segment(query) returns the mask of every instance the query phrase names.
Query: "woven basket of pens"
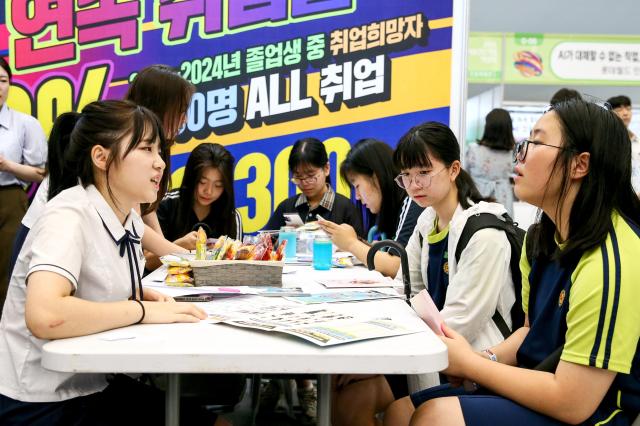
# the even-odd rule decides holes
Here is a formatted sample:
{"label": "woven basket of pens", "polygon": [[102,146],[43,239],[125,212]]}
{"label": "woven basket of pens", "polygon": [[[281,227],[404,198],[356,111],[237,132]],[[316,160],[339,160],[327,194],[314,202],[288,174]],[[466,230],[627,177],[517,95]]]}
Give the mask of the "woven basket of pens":
{"label": "woven basket of pens", "polygon": [[282,287],[282,274],[284,261],[233,260],[192,260],[189,263],[193,270],[194,280],[195,286],[261,286]]}

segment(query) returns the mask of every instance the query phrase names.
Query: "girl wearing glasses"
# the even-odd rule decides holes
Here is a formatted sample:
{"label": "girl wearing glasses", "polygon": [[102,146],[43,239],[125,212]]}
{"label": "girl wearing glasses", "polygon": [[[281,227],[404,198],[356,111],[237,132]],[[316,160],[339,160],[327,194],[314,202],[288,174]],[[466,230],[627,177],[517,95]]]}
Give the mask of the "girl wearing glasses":
{"label": "girl wearing glasses", "polygon": [[[271,230],[279,229],[286,224],[283,213],[298,213],[301,219],[305,223],[318,220],[317,214],[330,221],[340,224],[347,224],[353,228],[358,235],[363,236],[361,216],[356,207],[349,199],[335,192],[330,184],[330,167],[326,150],[324,145],[320,140],[313,138],[304,138],[295,142],[291,150],[288,161],[290,171],[293,176],[291,181],[300,189],[301,193],[293,196],[280,203],[271,217],[265,228]],[[316,414],[316,391],[311,380],[297,378],[298,396],[300,400],[304,417],[308,420],[314,418]]]}
{"label": "girl wearing glasses", "polygon": [[[425,208],[406,247],[408,256],[411,281],[414,293],[426,288],[449,326],[468,339],[477,350],[491,347],[505,339],[492,318],[497,311],[511,329],[511,308],[516,299],[509,267],[512,249],[504,232],[492,227],[475,232],[456,263],[454,255],[459,238],[469,216],[487,212],[501,218],[506,211],[502,205],[484,201],[469,175],[461,168],[459,144],[453,132],[445,125],[433,121],[412,128],[401,138],[392,158],[400,170],[397,181],[418,205]],[[400,399],[399,406],[393,408],[408,420],[414,409],[408,394],[407,386],[399,386],[395,377],[378,376],[366,379],[347,376],[338,381],[338,400],[335,411],[340,424],[376,424],[375,414],[383,411],[395,400]],[[420,389],[437,383],[436,374],[411,378],[411,387]],[[346,386],[352,379],[357,381]],[[360,409],[353,409],[355,403]]]}
{"label": "girl wearing glasses", "polygon": [[317,214],[330,221],[340,224],[347,224],[353,227],[358,235],[363,236],[361,216],[354,204],[347,198],[335,192],[330,184],[330,167],[326,150],[322,142],[314,138],[305,138],[295,142],[289,156],[289,169],[293,176],[292,182],[300,189],[301,193],[288,198],[278,206],[264,229],[279,229],[286,224],[283,213],[298,213],[304,223],[317,221]]}
{"label": "girl wearing glasses", "polygon": [[[439,424],[432,419],[446,418],[450,425],[560,425],[568,423],[590,425],[630,425],[640,410],[640,314],[636,302],[640,298],[638,254],[640,250],[640,203],[631,186],[631,146],[625,126],[611,111],[583,100],[571,100],[556,105],[539,119],[532,132],[532,140],[518,145],[515,185],[515,195],[541,209],[540,219],[528,234],[521,260],[523,309],[527,315],[524,326],[503,343],[489,349],[494,361],[474,351],[464,337],[446,326],[443,341],[448,346],[449,366],[445,372],[455,383],[464,379],[480,384],[482,395],[451,396],[435,399],[432,389],[411,396],[413,404],[419,407],[411,419],[411,424]],[[389,408],[389,424],[409,424],[409,416],[402,419],[392,414],[398,406]]]}
{"label": "girl wearing glasses", "polygon": [[[374,139],[363,139],[354,145],[340,166],[340,172],[342,179],[349,182],[354,187],[356,200],[368,210],[375,219],[375,227],[382,239],[391,238],[405,246],[413,232],[418,217],[424,209],[410,199],[404,190],[398,186],[394,180],[399,171],[393,163],[393,149],[385,143]],[[353,228],[346,224],[339,225],[323,219],[318,222],[331,237],[333,242],[338,248],[352,253],[365,264],[370,246],[358,238]],[[396,276],[400,264],[399,257],[378,251],[375,261],[377,270],[388,276]]]}

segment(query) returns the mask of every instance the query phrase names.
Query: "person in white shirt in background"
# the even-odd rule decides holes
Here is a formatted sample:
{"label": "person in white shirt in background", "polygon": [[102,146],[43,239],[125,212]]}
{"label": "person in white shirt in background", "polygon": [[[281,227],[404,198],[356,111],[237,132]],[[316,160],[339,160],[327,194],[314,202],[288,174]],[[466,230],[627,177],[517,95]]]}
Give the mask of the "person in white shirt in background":
{"label": "person in white shirt in background", "polygon": [[0,56],[0,310],[3,305],[10,276],[9,262],[16,233],[27,209],[28,201],[24,188],[27,182],[40,182],[43,178],[44,173],[43,169],[47,154],[47,147],[45,135],[38,121],[33,117],[10,108],[7,104],[12,76],[10,66],[4,58]]}
{"label": "person in white shirt in background", "polygon": [[621,119],[627,128],[631,142],[632,150],[632,184],[636,194],[640,195],[640,138],[629,129],[632,118],[632,106],[630,98],[624,95],[620,95],[609,98],[607,101],[611,106],[612,109]]}
{"label": "person in white shirt in background", "polygon": [[[159,152],[165,141],[161,126],[155,115],[145,108],[126,101],[105,101],[89,103],[80,113],[66,113],[56,119],[50,140],[51,148],[65,157],[64,168],[58,178],[51,177],[50,188],[54,195],[26,238],[13,273],[0,327],[0,423],[40,425],[59,424],[89,425],[102,424],[160,424],[164,422],[163,393],[124,375],[60,373],[47,370],[41,366],[42,348],[48,340],[86,335],[139,323],[197,322],[206,318],[206,313],[192,304],[180,303],[152,289],[143,290],[141,280],[144,258],[140,244],[145,227],[135,209],[141,204],[155,201],[165,165]],[[187,424],[228,424],[197,409],[180,410],[188,417]]]}

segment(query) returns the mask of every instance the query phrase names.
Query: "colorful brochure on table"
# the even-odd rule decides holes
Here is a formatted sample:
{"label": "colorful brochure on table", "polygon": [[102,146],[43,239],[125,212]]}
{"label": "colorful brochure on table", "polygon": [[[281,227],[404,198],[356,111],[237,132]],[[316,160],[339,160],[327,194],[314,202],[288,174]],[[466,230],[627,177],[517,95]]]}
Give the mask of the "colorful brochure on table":
{"label": "colorful brochure on table", "polygon": [[318,279],[317,281],[325,287],[330,289],[335,288],[365,288],[388,287],[394,287],[394,280],[387,277],[382,277],[378,278],[374,277],[372,278],[349,278],[327,279]]}
{"label": "colorful brochure on table", "polygon": [[413,324],[401,324],[389,318],[366,318],[357,316],[347,312],[341,312],[323,307],[301,306],[285,299],[271,299],[246,296],[222,301],[215,301],[204,305],[212,320],[230,325],[267,331],[272,331],[290,334],[308,341],[320,346],[329,346],[368,339],[416,333],[422,331]]}
{"label": "colorful brochure on table", "polygon": [[299,287],[252,287],[256,295],[267,297],[274,297],[281,296],[279,297],[294,296],[296,297],[301,296],[309,296],[310,294],[303,291],[303,289]]}
{"label": "colorful brochure on table", "polygon": [[353,291],[333,292],[313,294],[308,296],[294,297],[287,297],[287,299],[300,303],[309,304],[331,303],[338,302],[365,301],[370,300],[393,298],[401,298],[402,296],[398,294],[392,294],[374,290],[368,290],[364,291]]}
{"label": "colorful brochure on table", "polygon": [[202,286],[196,287],[178,288],[161,284],[153,284],[146,287],[153,287],[164,293],[173,297],[182,296],[210,296],[210,298],[240,295],[277,296],[283,297],[288,296],[307,296],[310,294],[305,292],[299,287],[291,287],[287,288],[283,287],[259,286]]}

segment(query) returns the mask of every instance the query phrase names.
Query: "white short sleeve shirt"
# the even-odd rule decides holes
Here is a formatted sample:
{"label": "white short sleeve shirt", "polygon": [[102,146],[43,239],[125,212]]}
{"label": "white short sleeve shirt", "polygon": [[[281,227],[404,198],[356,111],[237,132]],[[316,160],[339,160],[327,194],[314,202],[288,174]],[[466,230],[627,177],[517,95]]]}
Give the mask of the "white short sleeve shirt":
{"label": "white short sleeve shirt", "polygon": [[632,184],[634,189],[636,193],[640,193],[640,139],[637,135],[633,135],[632,142]]}
{"label": "white short sleeve shirt", "polygon": [[28,209],[21,222],[27,228],[31,229],[35,223],[37,219],[42,213],[47,202],[49,186],[49,177],[47,174],[44,178],[40,184],[33,199]]}
{"label": "white short sleeve shirt", "polygon": [[[132,295],[132,286],[138,287],[138,273],[142,274],[144,266],[144,257],[139,243],[123,243],[143,237],[144,225],[138,214],[132,210],[123,226],[97,189],[91,185],[85,188],[79,185],[62,192],[49,202],[29,233],[17,261],[10,283],[0,325],[0,393],[13,399],[28,402],[53,402],[91,394],[103,390],[107,385],[104,374],[79,374],[49,371],[41,366],[42,346],[47,342],[32,335],[26,326],[25,318],[26,285],[29,274],[39,271],[50,271],[67,278],[73,287],[73,295],[83,299],[102,302],[126,300]],[[129,261],[135,266],[130,270]]]}
{"label": "white short sleeve shirt", "polygon": [[[47,157],[47,145],[45,135],[39,123],[34,117],[9,108],[6,103],[0,107],[0,155],[16,163],[40,167],[44,167]],[[11,173],[0,171],[0,186],[4,186],[24,183]]]}

